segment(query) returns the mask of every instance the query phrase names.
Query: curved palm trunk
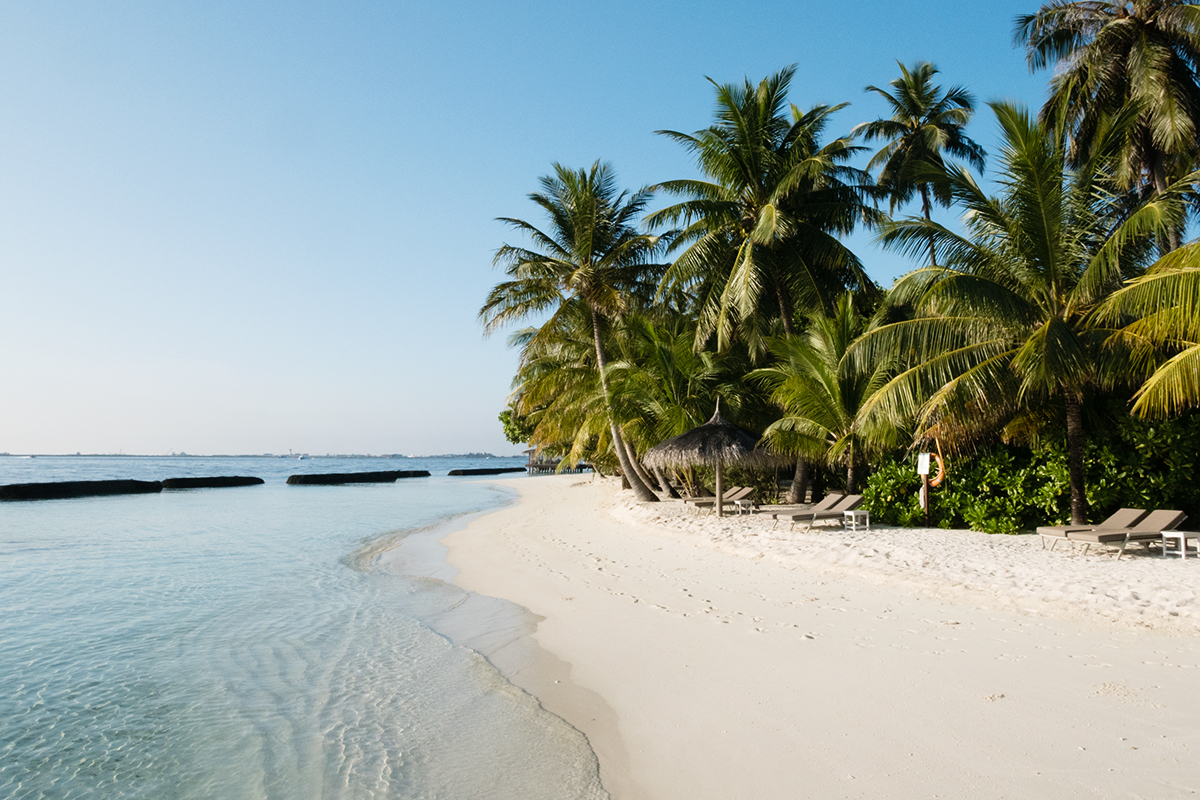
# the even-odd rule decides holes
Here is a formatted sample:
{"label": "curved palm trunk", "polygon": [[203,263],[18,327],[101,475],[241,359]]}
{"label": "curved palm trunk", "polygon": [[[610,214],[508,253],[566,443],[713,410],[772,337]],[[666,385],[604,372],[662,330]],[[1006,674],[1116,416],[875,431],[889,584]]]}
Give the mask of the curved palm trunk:
{"label": "curved palm trunk", "polygon": [[661,490],[671,498],[678,499],[679,495],[671,486],[665,474],[661,468],[656,467],[653,471]]}
{"label": "curved palm trunk", "polygon": [[1086,525],[1088,508],[1085,487],[1085,478],[1083,460],[1084,434],[1082,420],[1082,397],[1069,392],[1065,395],[1069,476],[1071,499],[1071,525]]}
{"label": "curved palm trunk", "polygon": [[610,428],[614,450],[620,464],[623,476],[640,500],[647,502],[656,502],[660,499],[640,478],[629,461],[624,442],[611,410],[611,397],[606,370],[607,365],[601,341],[600,319],[598,314],[593,308],[592,315],[594,339],[599,375],[610,418]]}
{"label": "curved palm trunk", "polygon": [[854,494],[857,489],[857,474],[858,472],[856,460],[852,457],[847,467],[846,490],[847,494]]}
{"label": "curved palm trunk", "polygon": [[653,491],[655,480],[639,460],[635,449],[629,440],[624,440],[625,448],[631,465],[641,481],[649,488]]}

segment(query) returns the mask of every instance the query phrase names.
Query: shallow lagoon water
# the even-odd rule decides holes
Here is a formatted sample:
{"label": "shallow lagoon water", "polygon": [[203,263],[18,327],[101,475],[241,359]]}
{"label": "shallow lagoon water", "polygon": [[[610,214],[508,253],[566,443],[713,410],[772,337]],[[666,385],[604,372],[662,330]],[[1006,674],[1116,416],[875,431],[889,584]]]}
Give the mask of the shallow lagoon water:
{"label": "shallow lagoon water", "polygon": [[[231,466],[208,459],[80,459],[0,459],[0,481],[126,477],[159,478],[201,474],[255,474],[268,480],[265,486],[143,495],[0,504],[0,764],[0,798],[602,798],[595,757],[582,735],[504,679],[481,654],[448,639],[436,624],[449,610],[471,608],[464,593],[426,565],[407,575],[379,568],[378,554],[414,531],[429,531],[462,516],[507,504],[510,496],[481,482],[439,476],[387,484],[329,487],[284,485],[286,473],[495,465],[469,462],[423,466],[415,460],[325,460],[231,459]],[[507,617],[487,602],[472,637],[482,641],[480,626],[510,626],[521,610]]]}

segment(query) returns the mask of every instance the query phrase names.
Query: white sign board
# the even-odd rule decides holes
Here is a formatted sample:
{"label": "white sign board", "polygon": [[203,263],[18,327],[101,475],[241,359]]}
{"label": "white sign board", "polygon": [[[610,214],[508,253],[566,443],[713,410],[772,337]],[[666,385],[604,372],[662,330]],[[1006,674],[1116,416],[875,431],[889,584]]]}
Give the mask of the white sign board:
{"label": "white sign board", "polygon": [[917,471],[919,475],[928,475],[930,472],[930,453],[918,453]]}

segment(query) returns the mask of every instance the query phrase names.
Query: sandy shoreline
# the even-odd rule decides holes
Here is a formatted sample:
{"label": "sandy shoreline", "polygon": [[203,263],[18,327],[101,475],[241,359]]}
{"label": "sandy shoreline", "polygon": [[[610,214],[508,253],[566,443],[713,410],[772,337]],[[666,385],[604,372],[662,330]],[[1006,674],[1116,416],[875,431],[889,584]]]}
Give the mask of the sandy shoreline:
{"label": "sandy shoreline", "polygon": [[881,530],[858,534],[834,529],[788,539],[760,520],[697,518],[671,504],[633,505],[610,484],[579,476],[502,481],[522,494],[521,503],[477,519],[444,540],[463,588],[516,602],[541,618],[530,646],[494,657],[515,682],[585,734],[598,755],[603,783],[617,800],[692,798],[839,797],[1184,797],[1200,789],[1200,561],[1121,559],[1042,552],[1035,537],[1000,537],[960,532]]}

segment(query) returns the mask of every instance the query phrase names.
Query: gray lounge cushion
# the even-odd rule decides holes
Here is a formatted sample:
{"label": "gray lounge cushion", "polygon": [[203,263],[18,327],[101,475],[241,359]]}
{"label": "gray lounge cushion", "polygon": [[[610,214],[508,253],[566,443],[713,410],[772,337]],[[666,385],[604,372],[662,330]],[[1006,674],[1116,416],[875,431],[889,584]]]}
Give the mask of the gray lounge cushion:
{"label": "gray lounge cushion", "polygon": [[1043,526],[1037,528],[1037,532],[1044,536],[1054,536],[1065,538],[1072,532],[1085,532],[1097,530],[1122,529],[1132,527],[1149,514],[1145,509],[1120,508],[1104,521],[1095,526],[1079,525]]}
{"label": "gray lounge cushion", "polygon": [[1095,529],[1090,531],[1068,532],[1068,540],[1095,543],[1108,543],[1128,541],[1150,541],[1160,537],[1162,531],[1174,530],[1188,517],[1184,512],[1176,510],[1157,510],[1151,512],[1135,525],[1125,529]]}
{"label": "gray lounge cushion", "polygon": [[801,512],[779,513],[773,515],[774,519],[782,521],[797,521],[809,519],[812,515],[827,512],[835,508],[839,503],[843,502],[845,495],[838,493],[829,493],[820,501],[811,508],[806,511]]}

